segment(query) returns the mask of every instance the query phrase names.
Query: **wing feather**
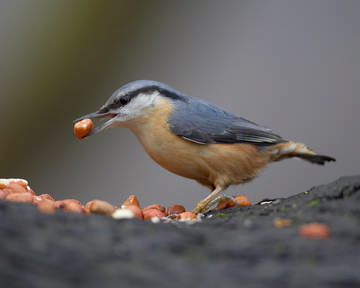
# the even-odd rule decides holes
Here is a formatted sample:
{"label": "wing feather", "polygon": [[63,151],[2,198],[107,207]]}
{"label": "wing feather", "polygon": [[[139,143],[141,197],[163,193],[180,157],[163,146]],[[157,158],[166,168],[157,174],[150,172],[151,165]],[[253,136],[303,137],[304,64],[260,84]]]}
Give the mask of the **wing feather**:
{"label": "wing feather", "polygon": [[200,99],[190,97],[188,101],[177,101],[174,111],[171,114],[168,121],[172,132],[181,137],[190,141],[202,144],[219,143],[233,144],[236,143],[251,143],[263,146],[270,145],[286,141],[284,139],[267,128],[245,119],[237,116],[220,107]]}

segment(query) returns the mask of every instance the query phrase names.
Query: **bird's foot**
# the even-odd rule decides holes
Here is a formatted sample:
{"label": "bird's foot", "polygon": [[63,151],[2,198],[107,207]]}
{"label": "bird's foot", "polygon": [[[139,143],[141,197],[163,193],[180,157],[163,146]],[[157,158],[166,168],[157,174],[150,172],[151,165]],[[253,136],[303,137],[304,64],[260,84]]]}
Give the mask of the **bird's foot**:
{"label": "bird's foot", "polygon": [[194,214],[202,213],[206,213],[211,211],[212,209],[212,207],[225,200],[230,199],[235,203],[237,203],[234,197],[227,195],[223,194],[219,194],[221,195],[217,195],[215,198],[207,200],[209,201],[204,201],[205,199],[199,202],[193,210],[192,212],[196,213]]}

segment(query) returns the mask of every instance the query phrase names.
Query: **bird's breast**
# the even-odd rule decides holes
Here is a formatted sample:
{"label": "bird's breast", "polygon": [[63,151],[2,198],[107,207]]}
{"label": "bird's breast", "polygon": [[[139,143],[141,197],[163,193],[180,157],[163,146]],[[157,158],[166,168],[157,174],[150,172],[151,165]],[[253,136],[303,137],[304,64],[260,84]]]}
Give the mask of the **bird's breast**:
{"label": "bird's breast", "polygon": [[135,120],[127,126],[137,137],[147,153],[153,160],[166,169],[181,176],[197,180],[198,179],[206,178],[208,173],[205,170],[203,161],[199,155],[201,153],[200,146],[202,145],[188,141],[178,136],[171,131],[168,123],[168,119],[173,108],[173,106],[171,102],[165,99],[161,99],[154,108],[142,117]]}
{"label": "bird's breast", "polygon": [[137,135],[138,138],[145,150],[152,159],[167,170],[184,177],[191,178],[196,180],[206,178],[208,173],[204,168],[205,164],[201,156],[201,152],[200,145],[186,140],[174,134],[166,127],[158,127],[154,128],[155,133],[146,133]]}

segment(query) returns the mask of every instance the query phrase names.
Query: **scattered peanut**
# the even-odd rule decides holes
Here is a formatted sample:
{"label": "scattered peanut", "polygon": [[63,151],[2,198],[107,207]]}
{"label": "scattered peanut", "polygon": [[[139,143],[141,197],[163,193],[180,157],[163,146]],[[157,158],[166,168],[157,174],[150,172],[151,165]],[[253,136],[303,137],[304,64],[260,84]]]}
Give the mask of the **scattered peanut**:
{"label": "scattered peanut", "polygon": [[233,200],[229,199],[226,199],[226,200],[219,202],[216,208],[216,210],[220,210],[225,209],[236,206],[236,205]]}
{"label": "scattered peanut", "polygon": [[166,211],[167,213],[165,214],[169,215],[178,214],[182,213],[186,211],[184,207],[181,205],[174,204],[174,205],[169,206]]}
{"label": "scattered peanut", "polygon": [[166,208],[158,204],[153,204],[148,206],[147,205],[144,209],[143,207],[143,213],[145,210],[152,209],[156,209],[160,211],[165,214],[166,217]]}
{"label": "scattered peanut", "polygon": [[93,123],[91,119],[84,119],[74,124],[74,132],[75,136],[79,139],[83,139],[85,137],[92,131],[94,127]]}
{"label": "scattered peanut", "polygon": [[0,189],[6,188],[10,183],[16,183],[22,186],[26,189],[28,189],[28,182],[26,180],[18,178],[4,178],[0,179]]}
{"label": "scattered peanut", "polygon": [[0,199],[5,199],[8,194],[9,194],[8,191],[4,190],[5,189],[0,189]]}
{"label": "scattered peanut", "polygon": [[141,208],[136,205],[129,205],[122,209],[126,209],[129,210],[133,213],[134,217],[140,219],[144,219],[144,215],[141,209]]}
{"label": "scattered peanut", "polygon": [[14,193],[28,193],[28,189],[24,187],[24,186],[19,183],[15,182],[12,182],[4,188],[2,189],[4,190],[11,194]]}
{"label": "scattered peanut", "polygon": [[251,206],[251,201],[246,196],[242,195],[236,195],[238,196],[234,196],[234,197],[237,202],[237,206]]}
{"label": "scattered peanut", "polygon": [[178,215],[177,219],[180,220],[185,220],[196,219],[197,217],[198,216],[194,213],[190,211],[186,211],[188,212],[184,212]]}
{"label": "scattered peanut", "polygon": [[148,220],[154,217],[162,218],[166,216],[165,213],[156,208],[148,208],[148,209],[141,211],[143,212],[144,220]]}
{"label": "scattered peanut", "polygon": [[217,204],[216,210],[220,210],[225,209],[232,207],[239,206],[250,206],[251,204],[251,202],[246,196],[242,195],[233,196],[233,197],[236,201],[236,203],[231,199],[230,198],[222,201]]}
{"label": "scattered peanut", "polygon": [[33,197],[31,194],[26,192],[27,193],[16,193],[8,194],[5,199],[6,200],[10,201],[23,202],[28,203],[32,203]]}
{"label": "scattered peanut", "polygon": [[63,210],[79,213],[85,213],[85,209],[82,206],[80,202],[74,199],[65,199],[67,200],[56,201],[56,207]]}
{"label": "scattered peanut", "polygon": [[29,193],[34,196],[37,194],[33,191],[34,190],[30,188],[29,190],[28,188],[28,193]]}
{"label": "scattered peanut", "polygon": [[40,197],[35,195],[32,195],[32,202],[35,206],[36,205],[40,202],[44,201],[45,200]]}
{"label": "scattered peanut", "polygon": [[314,222],[312,223],[306,224],[301,226],[299,229],[299,234],[303,237],[318,239],[325,239],[330,237],[330,230],[327,225],[326,225],[322,223]]}
{"label": "scattered peanut", "polygon": [[56,207],[55,202],[50,200],[44,199],[43,200],[37,203],[37,207],[39,211],[45,213],[54,214],[56,209]]}
{"label": "scattered peanut", "polygon": [[112,215],[115,210],[115,207],[111,204],[105,201],[98,200],[94,200],[89,202],[85,205],[85,211],[87,212],[99,214],[110,215],[108,216]]}
{"label": "scattered peanut", "polygon": [[283,218],[277,218],[275,219],[274,219],[273,223],[275,227],[280,228],[290,226],[292,224],[292,220]]}
{"label": "scattered peanut", "polygon": [[140,207],[140,205],[138,199],[135,195],[130,195],[123,203],[121,206],[121,208],[126,208],[126,207],[131,205],[135,205],[139,207]]}
{"label": "scattered peanut", "polygon": [[65,199],[63,200],[56,201],[57,207],[60,208],[62,208],[58,206],[65,205],[71,203],[73,203],[79,206],[82,206],[81,202],[75,199]]}
{"label": "scattered peanut", "polygon": [[55,199],[48,194],[42,194],[37,197],[40,197],[42,199],[46,199],[51,201],[55,201]]}
{"label": "scattered peanut", "polygon": [[[138,198],[134,195],[130,195],[124,202],[121,209],[105,201],[97,200],[93,200],[88,202],[85,207],[77,199],[66,199],[57,201],[48,194],[37,195],[28,185],[26,180],[13,178],[15,179],[0,179],[0,199],[6,199],[4,200],[30,203],[37,206],[38,210],[42,212],[51,214],[55,213],[56,208],[63,210],[86,214],[94,213],[108,215],[112,215],[114,219],[135,218],[148,220],[149,218],[153,223],[162,222],[167,215],[172,215],[172,217],[167,220],[170,222],[175,218],[181,221],[185,219],[186,220],[197,219],[197,215],[192,212],[185,212],[185,208],[181,205],[170,205],[167,209],[159,204],[153,204],[141,209]],[[85,137],[77,135],[78,138]],[[84,127],[80,128],[81,131]],[[74,131],[76,130],[74,126]]]}
{"label": "scattered peanut", "polygon": [[133,212],[131,210],[124,208],[119,208],[121,209],[116,209],[112,215],[112,218],[119,220],[122,219],[131,219],[135,217]]}

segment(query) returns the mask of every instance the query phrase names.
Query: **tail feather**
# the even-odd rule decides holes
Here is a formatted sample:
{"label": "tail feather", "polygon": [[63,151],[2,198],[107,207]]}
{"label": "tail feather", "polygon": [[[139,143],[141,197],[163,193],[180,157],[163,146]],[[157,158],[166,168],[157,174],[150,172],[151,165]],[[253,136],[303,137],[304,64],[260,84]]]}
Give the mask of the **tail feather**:
{"label": "tail feather", "polygon": [[336,159],[332,157],[324,155],[313,155],[303,154],[299,154],[299,156],[294,156],[300,158],[311,163],[322,165],[323,165],[327,162],[337,161],[336,160]]}
{"label": "tail feather", "polygon": [[297,157],[314,164],[324,165],[327,162],[336,161],[336,159],[332,157],[325,155],[319,155],[302,143],[297,143],[290,141],[289,142],[281,143],[274,145],[266,150],[272,161],[279,161],[283,159],[288,158]]}

